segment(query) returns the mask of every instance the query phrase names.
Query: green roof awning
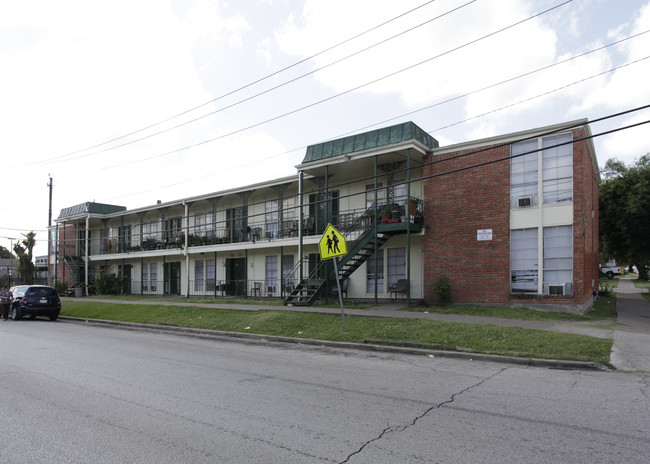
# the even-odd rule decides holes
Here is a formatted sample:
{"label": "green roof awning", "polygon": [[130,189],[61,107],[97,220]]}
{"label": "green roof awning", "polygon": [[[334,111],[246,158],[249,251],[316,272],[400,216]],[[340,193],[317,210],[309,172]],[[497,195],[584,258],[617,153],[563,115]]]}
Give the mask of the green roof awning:
{"label": "green roof awning", "polygon": [[430,149],[436,148],[440,145],[434,138],[412,122],[408,122],[371,131],[313,145],[308,146],[302,163],[307,163],[352,153],[413,140],[418,142]]}
{"label": "green roof awning", "polygon": [[127,207],[114,205],[91,202],[87,202],[77,205],[62,209],[59,215],[58,219],[63,219],[80,215],[91,214],[98,214],[102,215],[125,211]]}

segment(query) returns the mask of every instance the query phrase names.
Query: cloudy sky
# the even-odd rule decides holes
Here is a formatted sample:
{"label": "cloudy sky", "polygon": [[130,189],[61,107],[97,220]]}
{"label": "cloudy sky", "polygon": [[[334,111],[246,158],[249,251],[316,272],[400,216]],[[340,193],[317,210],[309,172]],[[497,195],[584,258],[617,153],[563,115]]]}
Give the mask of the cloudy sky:
{"label": "cloudy sky", "polygon": [[[294,174],[307,145],[410,120],[434,136],[442,146],[581,118],[596,119],[650,104],[650,0],[193,0],[0,0],[0,150],[2,162],[0,245],[7,247],[29,231],[37,232],[36,254],[46,254],[50,176],[53,180],[52,208],[55,219],[62,208],[90,201],[140,207]],[[650,124],[594,139],[601,167],[611,157],[630,163],[650,150]],[[650,120],[650,109],[591,124],[594,134]]]}

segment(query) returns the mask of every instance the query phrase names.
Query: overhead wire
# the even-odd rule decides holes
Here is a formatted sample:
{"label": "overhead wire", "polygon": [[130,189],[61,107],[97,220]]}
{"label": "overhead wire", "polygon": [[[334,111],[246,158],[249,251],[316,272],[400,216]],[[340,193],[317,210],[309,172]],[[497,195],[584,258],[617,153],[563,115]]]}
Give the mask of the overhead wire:
{"label": "overhead wire", "polygon": [[[61,160],[51,160],[34,162],[33,164],[49,164],[69,161],[92,156],[114,150],[143,141],[197,122],[205,118],[219,113],[279,89],[351,58],[374,48],[414,30],[459,10],[477,1],[478,0],[470,0],[464,4],[447,11],[437,16],[396,34],[334,61],[284,82],[215,110],[195,118],[148,135],[97,151]],[[312,106],[322,103],[323,102],[315,102]],[[226,134],[225,137],[229,136],[235,134]],[[348,93],[356,89],[345,92]],[[279,118],[286,116],[282,115]]]}
{"label": "overhead wire", "polygon": [[[471,120],[501,111],[526,102],[548,95],[589,80],[615,71],[634,64],[647,60],[650,56],[646,56],[637,60],[620,65],[601,72],[534,96],[489,111],[484,113],[431,130],[427,130],[428,134],[434,132],[470,121]],[[190,182],[194,182],[198,179],[205,178],[215,175],[215,173],[208,173],[198,177],[194,175],[192,179],[165,185],[164,187],[175,186]],[[303,149],[306,147],[304,146],[279,154],[271,155],[261,160],[257,159],[248,164],[258,163],[265,159],[269,159]],[[429,105],[425,108],[429,108],[458,99],[456,97],[431,105]],[[464,95],[473,94],[502,84],[498,83]],[[554,65],[550,65],[531,72],[525,73],[518,77],[523,77],[535,72],[546,69]],[[226,171],[234,170],[246,166],[245,164],[226,169]],[[154,189],[146,190],[135,193],[140,194],[155,190],[162,188],[159,186]],[[123,196],[112,198],[122,198],[131,196],[135,194],[128,194]],[[517,77],[505,80],[503,83],[510,82]],[[334,139],[339,138],[349,133],[334,137]],[[220,169],[219,173],[223,173],[225,169]],[[366,128],[375,126],[379,123],[370,126],[366,126]],[[556,64],[560,64],[566,62],[566,60]],[[584,54],[575,56],[578,57],[586,55]],[[644,34],[650,31],[646,31],[640,34]],[[598,50],[603,49],[601,46]],[[614,43],[607,46],[614,45]]]}
{"label": "overhead wire", "polygon": [[442,57],[517,26],[563,6],[574,0],[568,0],[562,3],[535,14],[524,19],[487,34],[429,58],[418,62],[370,81],[325,98],[258,122],[196,143],[155,155],[107,167],[102,169],[110,169],[152,160],[178,153],[220,140],[240,133],[301,112],[305,110],[343,96],[363,88],[382,81]]}
{"label": "overhead wire", "polygon": [[[309,56],[280,69],[237,88],[199,105],[167,118],[142,128],[97,144],[92,146],[52,158],[52,160],[66,157],[97,148],[134,135],[178,118],[220,100],[237,93],[280,74],[350,42],[420,9],[436,1],[437,0],[430,0],[405,12],[391,18],[364,31],[326,48]],[[477,0],[472,0],[471,3]]]}

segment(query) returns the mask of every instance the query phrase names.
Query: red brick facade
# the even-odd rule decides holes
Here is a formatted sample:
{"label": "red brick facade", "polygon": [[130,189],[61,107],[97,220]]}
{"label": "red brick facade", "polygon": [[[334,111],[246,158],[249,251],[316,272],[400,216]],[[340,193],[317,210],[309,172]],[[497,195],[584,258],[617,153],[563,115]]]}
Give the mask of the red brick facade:
{"label": "red brick facade", "polygon": [[[451,279],[453,302],[458,303],[539,307],[570,309],[581,312],[589,308],[594,290],[598,284],[598,180],[591,157],[591,145],[589,141],[574,142],[573,249],[573,295],[568,296],[517,294],[510,293],[510,153],[510,145],[499,146],[499,142],[491,141],[492,145],[430,155],[426,161],[424,171],[425,183],[424,187],[426,238],[424,242],[424,296],[426,301],[434,301],[433,284],[443,274]],[[477,230],[492,230],[492,240],[477,240]],[[588,128],[583,126],[574,131],[574,141],[588,135]]]}

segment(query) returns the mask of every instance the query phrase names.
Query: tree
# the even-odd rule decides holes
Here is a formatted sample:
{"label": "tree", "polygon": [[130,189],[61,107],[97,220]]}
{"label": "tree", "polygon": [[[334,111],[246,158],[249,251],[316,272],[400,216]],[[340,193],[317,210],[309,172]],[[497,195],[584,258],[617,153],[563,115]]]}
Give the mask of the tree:
{"label": "tree", "polygon": [[32,231],[24,235],[25,239],[19,242],[14,245],[14,251],[19,261],[19,264],[17,270],[21,277],[22,281],[26,284],[33,284],[36,268],[33,262],[33,249],[36,243],[35,238],[36,234]]}
{"label": "tree", "polygon": [[3,246],[0,246],[0,258],[4,259],[8,259],[12,258],[12,255],[10,251]]}
{"label": "tree", "polygon": [[637,267],[640,279],[648,280],[648,264],[650,264],[650,153],[641,157],[635,164],[628,166],[618,160],[612,159],[608,160],[605,166],[604,179],[601,183],[599,191],[599,224],[600,246],[603,253],[607,256],[615,259],[620,263],[633,264]]}

